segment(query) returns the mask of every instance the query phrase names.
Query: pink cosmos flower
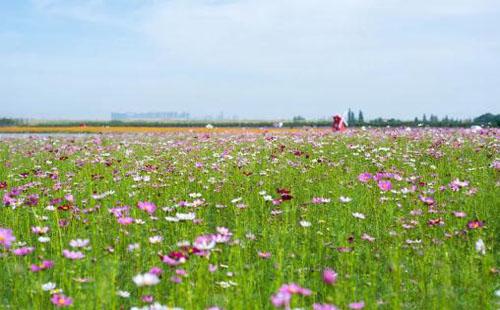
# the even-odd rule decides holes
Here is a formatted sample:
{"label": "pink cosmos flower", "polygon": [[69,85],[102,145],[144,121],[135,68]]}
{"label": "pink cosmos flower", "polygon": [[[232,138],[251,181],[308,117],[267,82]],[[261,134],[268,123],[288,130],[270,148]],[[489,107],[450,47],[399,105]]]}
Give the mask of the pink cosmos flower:
{"label": "pink cosmos flower", "polygon": [[156,211],[156,207],[157,208],[155,204],[151,202],[138,202],[138,208],[142,210],[148,212],[146,213],[152,214]]}
{"label": "pink cosmos flower", "polygon": [[358,180],[363,183],[365,183],[369,182],[370,179],[372,179],[372,174],[365,172],[366,173],[362,173],[358,176]]}
{"label": "pink cosmos flower", "polygon": [[363,235],[361,237],[362,240],[365,240],[371,242],[375,241],[375,238],[365,233],[363,233]]}
{"label": "pink cosmos flower", "polygon": [[217,271],[218,268],[217,265],[209,264],[208,268],[209,272],[213,273],[213,272]]}
{"label": "pink cosmos flower", "polygon": [[0,228],[0,243],[3,247],[7,249],[10,248],[11,244],[17,239],[13,236],[11,229]]}
{"label": "pink cosmos flower", "polygon": [[212,235],[203,235],[198,237],[197,237],[193,244],[197,249],[202,250],[210,250],[215,247],[216,241],[215,243],[214,236]]}
{"label": "pink cosmos flower", "polygon": [[284,308],[289,308],[289,306],[291,299],[292,295],[289,293],[281,292],[279,292],[271,296],[271,301],[274,307],[277,308],[286,307]]}
{"label": "pink cosmos flower", "polygon": [[320,304],[317,303],[313,304],[313,310],[336,310],[339,309],[335,306],[330,304]]}
{"label": "pink cosmos flower", "polygon": [[392,189],[392,185],[391,181],[387,180],[381,180],[379,181],[378,182],[378,187],[383,191],[390,191]]}
{"label": "pink cosmos flower", "polygon": [[433,205],[435,204],[435,200],[431,197],[428,197],[420,195],[419,198],[422,202],[428,205]]}
{"label": "pink cosmos flower", "polygon": [[315,204],[323,204],[331,202],[331,199],[320,197],[313,197],[312,199],[312,203]]}
{"label": "pink cosmos flower", "polygon": [[134,221],[134,219],[130,217],[121,217],[117,219],[118,223],[122,225],[129,225],[133,223]]}
{"label": "pink cosmos flower", "polygon": [[365,305],[364,301],[359,301],[361,302],[354,302],[349,304],[349,308],[355,310],[362,309],[366,306]]}
{"label": "pink cosmos flower", "polygon": [[84,258],[85,256],[82,252],[74,251],[70,251],[65,249],[63,252],[64,257],[65,257],[72,260],[79,260]]}
{"label": "pink cosmos flower", "polygon": [[279,308],[283,307],[287,309],[289,308],[291,297],[295,294],[304,296],[308,296],[312,294],[311,290],[302,287],[294,283],[289,284],[285,284],[280,287],[277,293],[271,296],[271,301],[274,307]]}
{"label": "pink cosmos flower", "polygon": [[53,296],[52,294],[51,302],[57,307],[65,307],[70,306],[73,302],[72,298],[66,296],[62,294],[54,294]]}
{"label": "pink cosmos flower", "polygon": [[161,268],[157,267],[152,267],[149,272],[151,274],[155,274],[153,275],[160,276],[163,272],[163,270]]}
{"label": "pink cosmos flower", "polygon": [[453,215],[458,218],[462,218],[466,217],[467,214],[465,212],[459,211],[453,211]]}
{"label": "pink cosmos flower", "polygon": [[269,252],[263,252],[259,251],[258,254],[259,257],[265,259],[267,259],[271,257],[271,253]]}
{"label": "pink cosmos flower", "polygon": [[24,256],[30,254],[34,251],[34,247],[23,247],[16,249],[12,250],[12,253],[17,256]]}
{"label": "pink cosmos flower", "polygon": [[323,280],[323,282],[329,285],[333,285],[337,281],[337,277],[338,275],[334,270],[330,268],[326,268],[323,272],[322,276]]}

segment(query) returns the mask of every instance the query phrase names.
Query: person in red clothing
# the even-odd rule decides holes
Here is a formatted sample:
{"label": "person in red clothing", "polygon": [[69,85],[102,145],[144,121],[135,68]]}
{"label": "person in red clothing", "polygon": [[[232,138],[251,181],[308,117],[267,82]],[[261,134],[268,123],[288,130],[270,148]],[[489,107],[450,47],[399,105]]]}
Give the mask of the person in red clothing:
{"label": "person in red clothing", "polygon": [[342,131],[346,130],[347,124],[341,115],[337,114],[338,115],[333,116],[332,129],[334,131]]}

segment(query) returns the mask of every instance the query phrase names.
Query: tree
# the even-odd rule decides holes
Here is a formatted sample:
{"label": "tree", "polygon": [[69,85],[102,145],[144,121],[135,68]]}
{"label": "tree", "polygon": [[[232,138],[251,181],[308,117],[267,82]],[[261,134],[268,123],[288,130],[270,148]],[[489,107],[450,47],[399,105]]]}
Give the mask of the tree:
{"label": "tree", "polygon": [[306,120],[303,116],[297,115],[299,116],[294,116],[292,120],[294,121],[292,122],[302,122]]}
{"label": "tree", "polygon": [[359,124],[363,124],[364,122],[364,116],[362,111],[360,109],[359,111],[358,118],[358,122]]}
{"label": "tree", "polygon": [[356,120],[354,112],[351,111],[351,109],[348,110],[347,120],[348,124],[353,125],[356,123]]}
{"label": "tree", "polygon": [[427,118],[425,113],[424,112],[422,121],[424,124],[427,123]]}

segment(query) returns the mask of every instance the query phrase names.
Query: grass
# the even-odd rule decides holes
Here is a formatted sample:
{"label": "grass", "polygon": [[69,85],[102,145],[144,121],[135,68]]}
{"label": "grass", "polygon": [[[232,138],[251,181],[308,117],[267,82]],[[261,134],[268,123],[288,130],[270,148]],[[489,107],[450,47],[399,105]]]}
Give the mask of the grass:
{"label": "grass", "polygon": [[[196,133],[187,131],[156,134],[6,138],[0,141],[0,182],[7,182],[0,193],[16,200],[0,208],[0,228],[10,228],[17,239],[9,249],[1,245],[0,309],[52,309],[51,292],[41,290],[42,283],[53,282],[72,300],[74,309],[127,309],[134,306],[147,306],[141,296],[150,295],[160,304],[188,309],[204,309],[214,305],[226,309],[272,309],[271,297],[285,283],[296,283],[312,291],[310,296],[292,296],[291,307],[310,309],[314,303],[329,303],[346,310],[350,303],[364,301],[366,309],[494,309],[498,307],[498,256],[499,173],[492,164],[498,163],[498,130],[478,134],[462,129],[421,129],[417,130],[380,129],[368,131],[353,130],[341,135],[318,130],[262,132],[229,131]],[[217,227],[227,227],[233,233],[230,241],[218,244],[204,256],[190,255],[185,263],[175,267],[163,263],[159,256],[178,250],[180,240],[194,241],[198,236],[216,233]],[[150,287],[137,287],[132,280],[135,275],[145,273],[155,266],[163,269],[160,283]],[[364,173],[391,172],[386,178],[392,185],[392,191],[382,191],[375,180],[359,182],[358,175]],[[63,249],[70,249],[70,240],[89,239],[88,248],[72,249],[86,254],[82,260],[70,260],[62,255]],[[109,209],[118,206],[130,206],[130,216],[137,221],[130,225],[120,225]],[[336,283],[330,286],[321,280],[324,268],[332,268],[339,274]],[[33,226],[50,227],[48,242],[42,243],[32,231]],[[54,261],[54,268],[34,273],[29,267],[45,259]],[[178,213],[196,213],[195,221],[169,222],[164,217],[174,217]],[[142,210],[136,205],[144,200],[159,206],[152,215]],[[34,252],[25,256],[14,255],[12,249],[33,246]],[[278,189],[289,189],[293,198],[280,203]],[[469,182],[454,192],[450,186],[455,179]],[[475,244],[481,238],[486,246],[485,255],[475,250]],[[485,225],[472,230],[466,226],[476,219]],[[436,202],[429,206],[420,200],[420,196],[432,197]],[[187,274],[178,276],[180,283],[170,280],[182,268]],[[28,196],[38,194],[38,201],[29,207]],[[163,236],[162,242],[153,244],[148,239],[153,236]],[[315,196],[331,200],[325,203],[313,204]],[[129,299],[118,296],[118,290],[130,292]],[[92,195],[114,191],[101,199]],[[374,241],[362,240],[363,233],[373,237]],[[271,257],[261,258],[258,252],[269,252]],[[130,251],[128,246],[138,243],[140,248]],[[58,209],[61,205],[72,206],[68,211]],[[364,219],[354,217],[352,213],[363,213]],[[443,223],[430,225],[429,221],[438,219]],[[465,217],[454,216],[457,211],[465,212]],[[217,271],[209,272],[209,265],[217,266]],[[272,196],[276,203],[266,200],[266,195]],[[351,202],[342,202],[341,197],[351,198]],[[68,225],[59,225],[60,220],[66,220]]]}

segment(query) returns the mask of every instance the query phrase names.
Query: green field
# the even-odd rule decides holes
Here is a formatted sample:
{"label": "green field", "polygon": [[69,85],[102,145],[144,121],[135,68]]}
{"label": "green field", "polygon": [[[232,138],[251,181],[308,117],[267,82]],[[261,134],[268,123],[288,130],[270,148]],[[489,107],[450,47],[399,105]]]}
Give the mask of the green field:
{"label": "green field", "polygon": [[[67,306],[76,309],[164,309],[168,306],[186,309],[275,309],[333,309],[363,308],[368,309],[498,309],[500,302],[498,237],[500,202],[500,179],[499,130],[428,129],[392,129],[351,130],[339,135],[323,130],[306,130],[297,132],[212,134],[208,133],[128,134],[44,137],[0,138],[0,194],[3,198],[0,214],[0,309],[48,309]],[[325,269],[336,271],[336,279],[323,279]]]}

